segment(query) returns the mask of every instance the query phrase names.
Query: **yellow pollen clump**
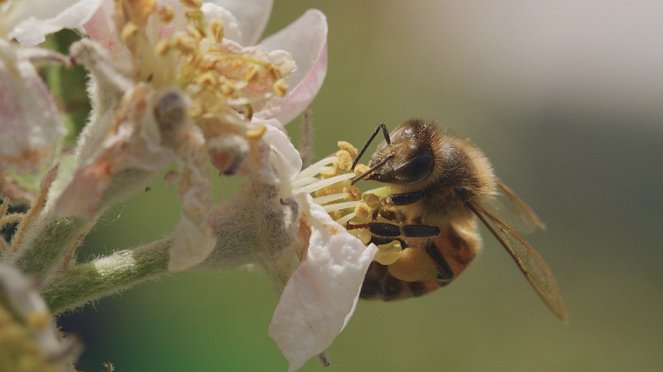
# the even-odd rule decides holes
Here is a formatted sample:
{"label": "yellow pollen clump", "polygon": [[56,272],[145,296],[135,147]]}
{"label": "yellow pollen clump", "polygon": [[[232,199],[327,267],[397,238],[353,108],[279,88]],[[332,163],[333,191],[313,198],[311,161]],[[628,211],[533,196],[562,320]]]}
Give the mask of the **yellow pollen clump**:
{"label": "yellow pollen clump", "polygon": [[383,265],[389,265],[394,263],[400,258],[402,250],[400,243],[396,242],[391,242],[393,243],[378,246],[378,250],[375,255],[374,260]]}
{"label": "yellow pollen clump", "polygon": [[219,19],[214,19],[210,21],[209,27],[209,31],[214,40],[218,43],[219,43],[223,40],[224,34],[223,24],[221,20]]}
{"label": "yellow pollen clump", "polygon": [[196,78],[196,83],[200,85],[205,85],[209,86],[216,85],[220,82],[217,75],[209,71],[204,73]]}
{"label": "yellow pollen clump", "polygon": [[190,106],[188,110],[188,116],[192,118],[196,118],[201,116],[204,112],[203,108],[199,102],[197,101],[193,101]]}
{"label": "yellow pollen clump", "polygon": [[156,45],[154,49],[156,54],[160,56],[164,56],[165,55],[170,51],[171,51],[171,46],[168,40],[160,40]]}
{"label": "yellow pollen clump", "polygon": [[320,176],[323,178],[329,178],[335,176],[339,174],[339,166],[338,161],[334,161],[331,166],[324,170],[320,172]]}
{"label": "yellow pollen clump", "polygon": [[370,169],[367,165],[363,164],[359,164],[355,167],[354,172],[356,175],[360,175],[365,173]]}
{"label": "yellow pollen clump", "polygon": [[255,65],[250,65],[247,70],[246,74],[244,76],[244,80],[248,82],[250,82],[254,80],[257,76],[258,75],[259,67]]}
{"label": "yellow pollen clump", "polygon": [[173,46],[179,50],[182,54],[186,54],[193,53],[197,48],[197,44],[196,40],[189,36],[181,33],[178,33],[173,37],[172,42]]}
{"label": "yellow pollen clump", "polygon": [[252,140],[260,139],[265,133],[267,129],[268,128],[264,125],[260,125],[258,128],[250,130],[247,131],[245,135],[246,138]]}
{"label": "yellow pollen clump", "polygon": [[381,206],[381,202],[380,197],[374,194],[363,194],[362,198],[365,203],[366,203],[367,207],[373,210],[379,209]]}
{"label": "yellow pollen clump", "polygon": [[204,36],[204,31],[202,31],[198,28],[190,24],[190,25],[187,26],[187,31],[189,34],[191,36],[198,41],[202,39]]}
{"label": "yellow pollen clump", "polygon": [[355,207],[356,219],[359,220],[363,220],[367,221],[369,218],[371,211],[371,209],[366,205],[367,204],[363,202],[361,203]]}
{"label": "yellow pollen clump", "polygon": [[202,1],[200,0],[180,0],[180,3],[187,7],[195,9],[199,9],[202,5]]}
{"label": "yellow pollen clump", "polygon": [[344,141],[339,141],[338,140],[337,145],[341,150],[344,150],[348,152],[352,159],[353,160],[357,157],[358,153],[358,151],[353,145],[348,142]]}
{"label": "yellow pollen clump", "polygon": [[188,20],[193,21],[199,21],[203,20],[204,16],[204,14],[199,10],[193,10],[195,11],[191,11],[185,12],[185,16]]}
{"label": "yellow pollen clump", "polygon": [[174,11],[172,7],[170,6],[162,6],[157,10],[157,14],[159,18],[160,21],[164,23],[170,23],[174,17]]}
{"label": "yellow pollen clump", "polygon": [[274,91],[280,96],[285,96],[288,90],[288,86],[284,79],[278,79],[274,84]]}
{"label": "yellow pollen clump", "polygon": [[336,152],[336,156],[339,160],[338,164],[340,169],[344,171],[349,172],[351,169],[353,161],[353,158],[349,152],[345,150],[340,150]]}
{"label": "yellow pollen clump", "polygon": [[138,25],[133,22],[129,22],[124,25],[124,26],[121,31],[121,32],[120,36],[122,41],[126,43],[127,42],[132,38],[137,35],[139,29]]}

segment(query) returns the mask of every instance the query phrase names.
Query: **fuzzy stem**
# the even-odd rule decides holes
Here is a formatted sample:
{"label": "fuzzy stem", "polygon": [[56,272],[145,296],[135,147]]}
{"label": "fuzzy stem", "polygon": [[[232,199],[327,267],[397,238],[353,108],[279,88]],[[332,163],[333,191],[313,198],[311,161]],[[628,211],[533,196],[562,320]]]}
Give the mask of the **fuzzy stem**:
{"label": "fuzzy stem", "polygon": [[102,298],[129,288],[146,280],[155,278],[168,273],[169,250],[172,244],[172,239],[168,238],[150,243],[136,248],[119,251],[107,257],[100,258],[86,263],[76,265],[53,279],[42,291],[43,296],[52,312],[56,314],[82,306],[91,301]]}
{"label": "fuzzy stem", "polygon": [[77,245],[87,230],[88,222],[82,218],[51,218],[46,221],[43,226],[32,239],[28,239],[27,245],[25,249],[20,249],[15,264],[22,272],[44,279],[54,266],[64,255],[68,248]]}

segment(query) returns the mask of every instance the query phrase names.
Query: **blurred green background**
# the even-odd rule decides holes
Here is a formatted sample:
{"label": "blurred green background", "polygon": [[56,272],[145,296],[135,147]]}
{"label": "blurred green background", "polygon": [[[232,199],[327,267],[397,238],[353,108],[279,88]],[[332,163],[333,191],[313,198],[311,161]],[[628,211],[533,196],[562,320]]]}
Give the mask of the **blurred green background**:
{"label": "blurred green background", "polygon": [[[449,131],[472,139],[490,157],[498,175],[515,189],[547,222],[548,230],[527,237],[554,270],[572,319],[564,326],[550,314],[497,242],[484,230],[485,249],[468,271],[449,287],[422,298],[396,303],[360,302],[352,321],[329,350],[333,371],[445,370],[450,371],[552,371],[567,370],[636,371],[661,370],[663,365],[662,174],[663,152],[663,5],[653,1],[478,1],[332,1],[276,0],[267,34],[282,28],[311,6],[323,9],[329,20],[329,70],[324,87],[312,106],[317,159],[334,151],[340,138],[360,146],[373,128],[384,120],[391,128],[411,117],[436,120]],[[78,334],[86,346],[78,367],[85,371],[99,371],[108,360],[120,371],[280,371],[288,366],[266,331],[277,300],[264,274],[239,270],[219,273],[187,273],[150,282],[61,318],[63,329]],[[83,260],[160,237],[175,225],[179,211],[174,190],[157,181],[152,190],[111,211],[88,238],[81,256]],[[221,179],[220,194],[229,194],[241,184],[238,179]],[[302,370],[322,371],[317,360],[311,360]],[[298,124],[288,126],[294,138],[298,137]]]}

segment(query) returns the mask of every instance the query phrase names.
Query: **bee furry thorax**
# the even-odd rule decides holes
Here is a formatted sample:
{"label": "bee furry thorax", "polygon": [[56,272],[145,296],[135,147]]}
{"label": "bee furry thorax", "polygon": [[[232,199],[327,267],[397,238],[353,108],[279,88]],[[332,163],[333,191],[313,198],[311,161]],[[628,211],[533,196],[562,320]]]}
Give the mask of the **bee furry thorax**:
{"label": "bee furry thorax", "polygon": [[420,201],[408,208],[411,213],[421,216],[423,220],[454,219],[463,216],[468,216],[472,213],[465,207],[465,202],[470,199],[490,197],[496,193],[496,179],[489,161],[482,152],[467,141],[444,132],[434,124],[412,119],[404,123],[391,133],[391,144],[381,143],[369,163],[369,167],[385,162],[366,178],[390,184],[392,191],[397,194],[419,192],[424,194]]}

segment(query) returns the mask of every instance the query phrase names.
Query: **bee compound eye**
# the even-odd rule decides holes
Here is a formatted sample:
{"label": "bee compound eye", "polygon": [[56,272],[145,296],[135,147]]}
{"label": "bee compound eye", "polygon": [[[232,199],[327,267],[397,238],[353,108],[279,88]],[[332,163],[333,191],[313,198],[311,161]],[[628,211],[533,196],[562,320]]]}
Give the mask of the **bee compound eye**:
{"label": "bee compound eye", "polygon": [[403,182],[411,183],[421,180],[427,176],[432,172],[434,164],[434,158],[432,152],[428,149],[416,153],[403,167],[398,170],[398,177]]}

